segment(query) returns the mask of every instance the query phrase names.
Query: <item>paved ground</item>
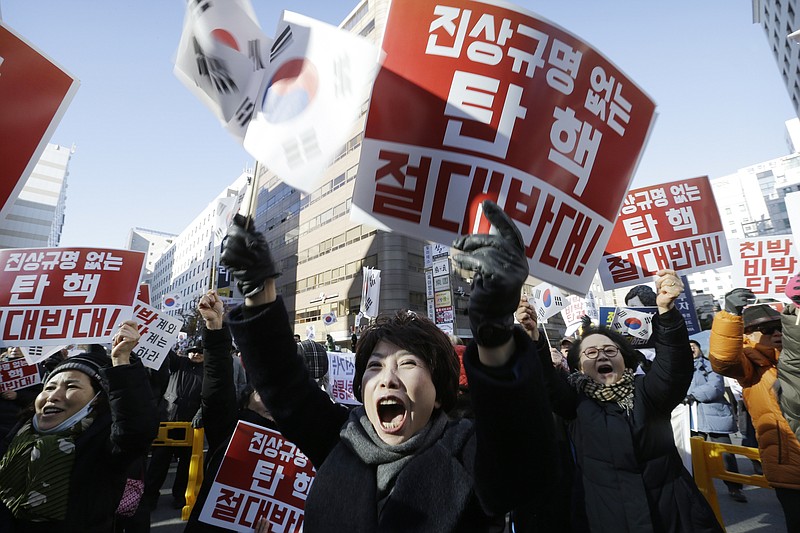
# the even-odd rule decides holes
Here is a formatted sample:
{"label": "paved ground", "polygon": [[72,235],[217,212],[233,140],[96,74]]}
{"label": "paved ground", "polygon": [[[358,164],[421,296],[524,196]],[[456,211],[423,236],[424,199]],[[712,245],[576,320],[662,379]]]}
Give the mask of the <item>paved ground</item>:
{"label": "paved ground", "polygon": [[[727,533],[781,533],[786,531],[782,510],[773,490],[749,486],[745,486],[743,490],[749,501],[745,503],[734,502],[728,495],[727,489],[723,482],[715,479],[715,486]],[[172,508],[172,500],[170,491],[175,469],[173,465],[162,489],[158,508],[151,515],[151,533],[178,533],[184,531],[185,523],[180,518],[180,511]],[[745,458],[738,458],[739,471],[745,474],[753,473],[750,461]]]}

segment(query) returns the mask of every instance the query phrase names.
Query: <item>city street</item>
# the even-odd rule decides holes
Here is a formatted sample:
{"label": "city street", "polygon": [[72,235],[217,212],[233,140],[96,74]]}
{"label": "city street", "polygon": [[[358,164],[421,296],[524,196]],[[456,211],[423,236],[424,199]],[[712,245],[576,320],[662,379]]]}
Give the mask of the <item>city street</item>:
{"label": "city street", "polygon": [[[734,501],[728,496],[726,487],[723,482],[715,479],[715,486],[727,533],[744,533],[748,532],[779,533],[785,531],[785,524],[782,511],[773,490],[751,486],[745,486],[743,490],[749,501],[745,503],[739,503]],[[161,492],[161,496],[157,510],[151,514],[151,532],[156,533],[178,533],[183,531],[185,524],[180,518],[180,511],[172,508],[170,491],[175,469],[173,464]],[[753,473],[748,459],[738,458],[740,472],[747,474]]]}

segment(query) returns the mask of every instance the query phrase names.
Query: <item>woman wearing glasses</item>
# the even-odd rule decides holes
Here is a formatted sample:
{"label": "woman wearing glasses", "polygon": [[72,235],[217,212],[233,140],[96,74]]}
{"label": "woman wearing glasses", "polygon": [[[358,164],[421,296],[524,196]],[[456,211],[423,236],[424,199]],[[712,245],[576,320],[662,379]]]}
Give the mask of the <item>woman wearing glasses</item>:
{"label": "woman wearing glasses", "polygon": [[584,337],[569,350],[568,362],[573,373],[566,377],[544,364],[554,411],[569,421],[585,495],[585,507],[591,531],[627,531],[721,531],[712,510],[697,488],[690,474],[683,466],[674,443],[669,414],[684,398],[692,378],[693,360],[684,319],[673,304],[684,287],[673,270],[660,270],[656,282],[658,312],[651,325],[655,343],[656,356],[650,371],[645,375],[634,376],[637,361],[634,351],[624,337],[603,327],[584,330]]}

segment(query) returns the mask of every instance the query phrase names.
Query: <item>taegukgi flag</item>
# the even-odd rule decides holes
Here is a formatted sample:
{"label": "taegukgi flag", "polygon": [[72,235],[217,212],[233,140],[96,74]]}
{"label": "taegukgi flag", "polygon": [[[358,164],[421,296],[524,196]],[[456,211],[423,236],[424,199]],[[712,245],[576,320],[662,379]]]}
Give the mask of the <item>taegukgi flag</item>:
{"label": "taegukgi flag", "polygon": [[386,56],[374,85],[361,152],[351,217],[362,212],[393,230],[435,242],[452,242],[455,237],[471,233],[488,233],[489,224],[478,207],[484,199],[494,200],[519,225],[531,272],[541,279],[580,295],[587,292],[654,121],[655,103],[630,79],[598,51],[560,27],[531,12],[500,0],[467,1],[393,0],[382,44]]}
{"label": "taegukgi flag", "polygon": [[360,312],[365,316],[369,318],[377,317],[379,313],[381,271],[370,267],[363,267],[363,275],[362,298],[360,308]]}
{"label": "taegukgi flag", "polygon": [[555,315],[565,307],[565,298],[559,289],[552,285],[547,283],[541,283],[534,288],[533,295],[533,301],[534,307],[537,313],[537,320],[541,323],[545,323],[547,319]]}
{"label": "taegukgi flag", "polygon": [[188,2],[185,20],[175,67],[175,74],[220,120],[228,131],[242,142],[245,149],[287,183],[306,192],[312,191],[326,168],[351,135],[351,125],[360,117],[363,104],[367,99],[380,63],[380,49],[362,37],[295,13],[285,10],[274,41],[264,35],[248,0],[230,0],[226,2]]}

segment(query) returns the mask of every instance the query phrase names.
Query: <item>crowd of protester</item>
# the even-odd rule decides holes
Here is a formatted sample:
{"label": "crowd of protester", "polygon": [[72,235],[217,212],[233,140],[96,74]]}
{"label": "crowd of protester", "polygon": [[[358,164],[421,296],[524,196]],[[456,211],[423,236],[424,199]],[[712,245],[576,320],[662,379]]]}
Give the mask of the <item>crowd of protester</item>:
{"label": "crowd of protester", "polygon": [[[0,531],[146,532],[174,454],[178,461],[170,502],[177,510],[186,506],[189,454],[188,448],[150,447],[160,421],[183,421],[204,429],[207,445],[204,479],[185,531],[223,531],[199,518],[238,421],[277,430],[298,447],[318,471],[305,505],[305,531],[666,531],[723,531],[711,508],[682,461],[672,423],[675,411],[689,406],[691,435],[727,444],[737,432],[761,452],[758,467],[775,491],[789,531],[800,531],[800,326],[795,305],[785,305],[780,313],[744,289],[731,290],[714,321],[707,356],[699,342],[692,340],[675,303],[684,286],[673,270],[659,270],[653,288],[638,286],[626,296],[626,305],[656,307],[652,323],[652,351],[636,351],[621,333],[586,320],[576,333],[550,342],[539,326],[532,303],[520,294],[529,270],[517,226],[495,204],[486,201],[482,208],[498,234],[465,236],[454,243],[456,265],[472,273],[473,284],[468,308],[472,342],[446,335],[425,317],[406,311],[380,317],[357,339],[353,391],[361,407],[338,405],[328,395],[326,346],[294,335],[289,317],[275,286],[276,269],[267,244],[248,219],[237,216],[226,237],[221,258],[245,296],[245,304],[227,312],[215,290],[208,291],[197,304],[203,324],[199,335],[174,348],[159,371],[145,368],[131,352],[139,338],[135,322],[121,323],[109,350],[99,345],[84,346],[78,355],[60,351],[42,363],[42,383],[0,394]],[[729,498],[738,503],[748,503],[740,484],[726,482]],[[24,356],[18,348],[7,349],[0,362]],[[736,457],[725,455],[726,469],[738,472]],[[256,532],[270,530],[263,518],[253,525]]]}

